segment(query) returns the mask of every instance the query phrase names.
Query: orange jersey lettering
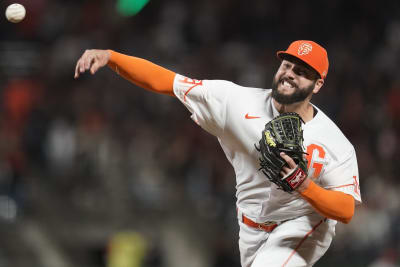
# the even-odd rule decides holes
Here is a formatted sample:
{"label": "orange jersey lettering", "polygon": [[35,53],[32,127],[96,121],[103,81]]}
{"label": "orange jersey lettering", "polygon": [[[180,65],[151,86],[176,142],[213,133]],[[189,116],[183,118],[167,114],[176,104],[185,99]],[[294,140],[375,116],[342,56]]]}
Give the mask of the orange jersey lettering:
{"label": "orange jersey lettering", "polygon": [[307,152],[306,158],[308,162],[308,165],[309,177],[316,179],[319,177],[323,169],[326,164],[326,160],[325,159],[326,153],[324,149],[320,146],[315,144],[310,144],[307,148],[306,152]]}

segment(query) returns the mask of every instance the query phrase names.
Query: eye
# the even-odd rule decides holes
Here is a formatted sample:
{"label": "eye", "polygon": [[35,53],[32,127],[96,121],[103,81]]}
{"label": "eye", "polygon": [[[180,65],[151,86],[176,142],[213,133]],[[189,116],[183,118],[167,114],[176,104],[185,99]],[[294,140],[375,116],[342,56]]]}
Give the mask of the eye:
{"label": "eye", "polygon": [[307,76],[307,72],[306,71],[301,69],[297,69],[295,72],[296,74],[300,76],[305,76],[303,77]]}
{"label": "eye", "polygon": [[309,78],[311,73],[310,72],[308,69],[300,67],[301,68],[297,68],[295,71],[296,74],[303,77],[308,78]]}

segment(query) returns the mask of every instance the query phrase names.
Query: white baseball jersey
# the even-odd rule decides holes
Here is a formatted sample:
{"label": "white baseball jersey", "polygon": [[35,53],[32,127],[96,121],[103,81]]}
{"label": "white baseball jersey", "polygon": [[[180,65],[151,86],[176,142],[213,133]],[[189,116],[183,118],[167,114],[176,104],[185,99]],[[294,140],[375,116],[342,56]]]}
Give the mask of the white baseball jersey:
{"label": "white baseball jersey", "polygon": [[[228,81],[218,80],[194,80],[177,74],[174,81],[174,93],[192,114],[191,118],[204,129],[217,137],[227,158],[232,165],[236,174],[237,204],[239,211],[255,222],[280,221],[292,219],[309,214],[315,214],[314,208],[296,192],[291,194],[277,189],[276,185],[268,181],[266,177],[259,169],[259,154],[254,145],[258,145],[264,125],[279,114],[272,102],[271,89],[252,88],[240,86]],[[361,203],[357,162],[354,148],[338,128],[322,111],[315,107],[318,111],[312,120],[303,125],[304,135],[304,144],[307,153],[309,176],[312,180],[323,188],[345,192],[353,196],[357,203]]]}

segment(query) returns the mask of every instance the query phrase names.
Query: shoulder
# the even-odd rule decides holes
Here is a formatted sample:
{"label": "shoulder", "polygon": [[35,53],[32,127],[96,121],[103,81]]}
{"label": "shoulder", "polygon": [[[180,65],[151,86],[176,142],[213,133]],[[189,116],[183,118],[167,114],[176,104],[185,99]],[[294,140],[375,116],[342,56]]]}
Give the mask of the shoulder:
{"label": "shoulder", "polygon": [[266,90],[270,90],[271,89],[267,89],[252,87],[245,86],[237,84],[231,81],[223,80],[203,80],[203,84],[206,86],[215,87],[226,87],[237,93],[250,94],[258,94],[265,93]]}
{"label": "shoulder", "polygon": [[242,103],[247,102],[251,103],[258,99],[263,99],[261,98],[271,90],[266,89],[242,86],[231,81],[223,80],[209,80],[207,79],[201,80],[189,78],[179,74],[176,74],[174,81],[174,94],[185,103],[187,99],[191,99],[194,101],[206,101],[217,98],[224,102],[228,100],[229,102],[233,101],[235,105],[239,101]]}
{"label": "shoulder", "polygon": [[271,89],[267,89],[252,87],[250,87],[239,85],[231,81],[214,79],[213,80],[205,79],[201,80],[189,78],[185,76],[178,74],[175,77],[174,81],[175,85],[183,85],[187,87],[200,86],[208,88],[224,89],[228,89],[238,93],[249,94],[265,93],[266,90],[270,90]]}
{"label": "shoulder", "polygon": [[[267,89],[261,88],[251,87],[240,85],[230,81],[222,80],[203,80],[203,85],[210,91],[222,91],[233,101],[237,100],[243,103],[247,102],[251,103],[258,100],[265,100],[265,97],[269,95],[271,89]],[[209,92],[212,94],[214,92]]]}
{"label": "shoulder", "polygon": [[316,107],[318,112],[314,119],[307,123],[304,127],[304,135],[305,141],[309,144],[318,144],[326,148],[327,152],[336,157],[343,157],[347,158],[354,153],[354,147],[348,139],[340,129],[323,111]]}

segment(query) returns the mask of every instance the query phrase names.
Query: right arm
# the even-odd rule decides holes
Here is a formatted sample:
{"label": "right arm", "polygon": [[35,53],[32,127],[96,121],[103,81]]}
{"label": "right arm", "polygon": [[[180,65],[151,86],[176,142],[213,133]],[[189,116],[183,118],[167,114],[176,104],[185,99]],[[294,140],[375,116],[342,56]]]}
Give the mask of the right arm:
{"label": "right arm", "polygon": [[102,67],[107,65],[114,71],[126,79],[139,86],[154,92],[175,96],[183,103],[192,114],[191,118],[200,126],[213,135],[218,136],[223,132],[224,127],[227,101],[229,92],[237,86],[230,82],[218,80],[199,80],[187,78],[141,58],[133,57],[125,55],[109,50],[86,50],[77,63],[74,77],[78,78],[80,74],[89,71],[93,75]]}
{"label": "right arm", "polygon": [[107,65],[115,72],[136,85],[154,92],[174,96],[173,87],[174,80],[176,73],[162,67],[144,59],[125,55],[111,50],[86,50],[77,63],[74,78],[78,78],[81,73],[90,70],[91,74],[95,74],[98,69]]}

